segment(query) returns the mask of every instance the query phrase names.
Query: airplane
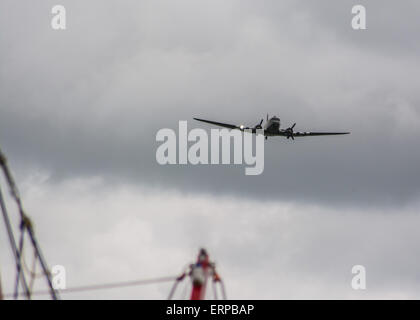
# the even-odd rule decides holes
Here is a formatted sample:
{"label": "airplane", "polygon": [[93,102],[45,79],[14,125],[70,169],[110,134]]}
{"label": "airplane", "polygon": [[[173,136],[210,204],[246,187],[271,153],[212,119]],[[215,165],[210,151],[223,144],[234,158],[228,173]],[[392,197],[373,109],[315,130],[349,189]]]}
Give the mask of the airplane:
{"label": "airplane", "polygon": [[284,129],[280,129],[280,120],[278,117],[274,116],[269,119],[268,113],[266,123],[263,128],[262,124],[263,122],[263,118],[258,124],[253,127],[246,127],[243,125],[237,125],[229,124],[197,118],[192,119],[202,122],[219,126],[230,129],[237,129],[242,131],[251,129],[255,135],[257,129],[264,129],[264,134],[266,141],[269,136],[284,136],[293,140],[295,137],[312,136],[338,135],[350,134],[350,132],[294,132],[295,122],[291,127]]}

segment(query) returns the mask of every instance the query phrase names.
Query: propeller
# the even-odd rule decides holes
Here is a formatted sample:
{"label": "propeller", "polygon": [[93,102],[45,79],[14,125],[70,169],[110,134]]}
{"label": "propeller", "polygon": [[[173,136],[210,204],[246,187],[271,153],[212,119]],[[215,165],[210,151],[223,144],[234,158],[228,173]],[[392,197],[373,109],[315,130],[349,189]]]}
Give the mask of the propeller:
{"label": "propeller", "polygon": [[296,124],[295,122],[291,127],[287,128],[285,131],[287,135],[287,139],[292,138],[293,141],[294,139],[294,132],[293,130]]}
{"label": "propeller", "polygon": [[248,127],[243,126],[245,125],[241,125],[240,124],[239,129],[243,130],[247,130],[251,129],[253,130],[262,129],[263,118],[262,120],[261,118],[261,121],[252,128]]}

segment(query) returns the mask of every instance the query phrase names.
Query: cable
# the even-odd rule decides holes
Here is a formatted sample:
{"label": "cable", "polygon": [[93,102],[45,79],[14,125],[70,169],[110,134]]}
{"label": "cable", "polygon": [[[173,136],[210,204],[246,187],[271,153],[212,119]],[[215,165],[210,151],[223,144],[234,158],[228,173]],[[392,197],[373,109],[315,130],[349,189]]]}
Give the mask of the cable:
{"label": "cable", "polygon": [[[19,285],[21,276],[25,276],[24,275],[22,271],[22,257],[24,241],[24,234],[25,236],[24,230],[21,230],[18,253],[18,259],[19,263],[17,269],[15,284],[14,298],[17,299],[19,295]],[[29,288],[26,295],[28,300],[29,299],[30,299],[31,294]]]}
{"label": "cable", "polygon": [[29,289],[31,293],[36,279],[41,277],[45,275],[44,274],[43,272],[39,273],[36,272],[37,260],[37,256],[35,251],[33,249],[33,254],[31,268],[28,267],[27,263],[25,258],[24,247],[22,248],[21,257],[21,264],[23,268],[22,272],[25,273],[29,274],[30,278],[29,283]]}
{"label": "cable", "polygon": [[176,289],[179,283],[185,278],[186,274],[185,272],[180,275],[181,276],[176,277],[175,281],[172,287],[168,297],[168,300],[170,300],[172,299]]}
{"label": "cable", "polygon": [[[11,194],[17,204],[21,220],[21,232],[27,231],[29,235],[32,244],[38,258],[41,266],[46,278],[48,284],[49,290],[51,297],[55,300],[60,299],[52,284],[50,274],[48,271],[47,265],[43,256],[40,248],[36,240],[30,220],[25,213],[23,209],[22,202],[18,190],[12,175],[8,167],[6,158],[0,148],[0,165],[2,168],[10,189]],[[19,253],[16,258],[18,261],[18,272],[20,272],[21,267]],[[25,291],[29,299],[29,293],[26,283],[25,285]]]}
{"label": "cable", "polygon": [[33,251],[33,255],[31,268],[29,268],[28,264],[27,264],[24,252],[22,251],[21,255],[22,263],[21,262],[24,271],[29,274],[32,278],[39,278],[45,275],[43,274],[45,273],[41,272],[37,273],[36,270],[36,268],[37,256],[35,251]]}
{"label": "cable", "polygon": [[[112,283],[108,283],[91,285],[68,288],[69,289],[56,290],[60,293],[69,293],[89,291],[107,289],[111,289],[125,287],[145,285],[149,284],[172,281],[177,279],[179,277],[173,276],[169,276],[167,277],[155,278],[129,281]],[[45,295],[50,293],[47,289],[42,291],[36,291],[32,292],[32,296],[41,295]],[[13,294],[5,294],[3,297],[8,298],[13,296]]]}
{"label": "cable", "polygon": [[222,292],[222,298],[223,300],[227,300],[227,297],[225,287],[223,280],[220,279],[219,281],[221,286]]}
{"label": "cable", "polygon": [[[16,268],[17,270],[21,269],[20,253],[19,253],[13,231],[10,221],[6,206],[4,200],[2,192],[0,186],[0,205],[5,223],[10,243],[15,258]],[[21,278],[22,284],[24,288],[24,290],[26,297],[29,297],[29,289],[24,275],[22,273]],[[2,164],[2,155],[0,150],[0,164]]]}
{"label": "cable", "polygon": [[214,297],[214,300],[218,300],[217,289],[216,285],[216,281],[212,281],[212,285]]}
{"label": "cable", "polygon": [[180,298],[177,299],[181,300],[188,300],[189,294],[189,293],[191,290],[191,281],[185,281],[185,284],[182,292],[181,293]]}
{"label": "cable", "polygon": [[4,299],[3,294],[2,288],[1,275],[1,271],[0,273],[0,300],[3,300]]}
{"label": "cable", "polygon": [[223,300],[227,300],[227,298],[224,283],[220,276],[219,275],[216,271],[214,265],[213,268],[213,287],[215,299],[217,300],[217,289],[216,284],[219,283],[221,288],[222,298]]}

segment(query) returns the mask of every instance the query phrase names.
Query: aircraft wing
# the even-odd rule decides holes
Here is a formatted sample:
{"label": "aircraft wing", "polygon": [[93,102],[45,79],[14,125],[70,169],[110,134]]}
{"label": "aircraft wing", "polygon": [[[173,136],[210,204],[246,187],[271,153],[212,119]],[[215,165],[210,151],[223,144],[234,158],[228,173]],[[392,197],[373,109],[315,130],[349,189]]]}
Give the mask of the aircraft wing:
{"label": "aircraft wing", "polygon": [[232,129],[240,129],[240,127],[236,125],[229,124],[218,122],[207,120],[196,118],[192,118],[195,120],[211,124],[227,128]]}
{"label": "aircraft wing", "polygon": [[[317,136],[334,135],[341,135],[348,134],[351,132],[293,132],[293,136],[295,137],[310,136]],[[287,136],[287,133],[282,134],[286,136]]]}

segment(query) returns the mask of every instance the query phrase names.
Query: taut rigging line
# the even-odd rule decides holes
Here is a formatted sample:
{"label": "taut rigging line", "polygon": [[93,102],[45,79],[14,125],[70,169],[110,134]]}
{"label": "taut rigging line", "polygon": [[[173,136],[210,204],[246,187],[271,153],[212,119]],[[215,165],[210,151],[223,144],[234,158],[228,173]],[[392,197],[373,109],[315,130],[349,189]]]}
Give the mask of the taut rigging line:
{"label": "taut rigging line", "polygon": [[55,290],[54,290],[48,268],[34,233],[31,221],[24,211],[21,199],[16,185],[10,170],[9,169],[6,158],[0,148],[0,165],[2,169],[10,190],[10,192],[17,205],[20,217],[20,229],[21,235],[19,248],[17,247],[11,226],[10,221],[4,199],[0,189],[0,204],[8,233],[9,239],[15,259],[16,263],[17,276],[14,296],[16,300],[19,295],[18,291],[19,283],[22,283],[26,298],[30,300],[31,293],[24,275],[22,271],[21,257],[23,245],[23,241],[24,233],[27,232],[34,250],[36,257],[40,263],[43,272],[47,281],[51,298],[55,300],[60,298]]}

